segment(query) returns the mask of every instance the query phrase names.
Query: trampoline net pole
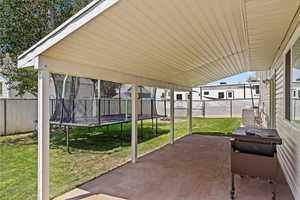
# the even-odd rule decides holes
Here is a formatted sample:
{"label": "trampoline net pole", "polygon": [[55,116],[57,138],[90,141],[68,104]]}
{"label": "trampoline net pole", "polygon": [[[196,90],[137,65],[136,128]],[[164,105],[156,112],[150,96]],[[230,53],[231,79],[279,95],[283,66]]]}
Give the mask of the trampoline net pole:
{"label": "trampoline net pole", "polygon": [[119,115],[123,114],[121,112],[121,83],[119,86],[119,95],[118,93],[119,99],[119,103],[118,101],[119,105]]}
{"label": "trampoline net pole", "polygon": [[151,113],[152,127],[152,133],[154,128],[153,114],[153,99],[151,99]]}
{"label": "trampoline net pole", "polygon": [[101,124],[101,100],[99,97],[98,102],[98,123]]}
{"label": "trampoline net pole", "polygon": [[128,101],[129,100],[125,99],[125,119],[127,122],[128,118]]}
{"label": "trampoline net pole", "polygon": [[108,115],[110,115],[110,107],[111,103],[110,105],[110,99],[108,99]]}
{"label": "trampoline net pole", "polygon": [[164,99],[164,115],[166,118],[167,114],[166,103],[166,99]]}

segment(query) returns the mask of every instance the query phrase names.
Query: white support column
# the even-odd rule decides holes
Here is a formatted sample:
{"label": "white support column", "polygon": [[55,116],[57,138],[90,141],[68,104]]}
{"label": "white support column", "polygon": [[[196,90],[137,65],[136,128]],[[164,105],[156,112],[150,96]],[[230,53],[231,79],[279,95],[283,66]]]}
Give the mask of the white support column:
{"label": "white support column", "polygon": [[132,119],[132,123],[131,138],[131,155],[132,163],[136,163],[137,157],[137,149],[138,131],[137,127],[138,115],[137,111],[138,103],[138,86],[136,85],[132,85],[131,95],[132,109],[131,115]]}
{"label": "white support column", "polygon": [[37,62],[38,74],[38,200],[49,200],[49,73],[46,68],[46,66],[40,66],[40,62]]}
{"label": "white support column", "polygon": [[174,91],[173,87],[170,91],[170,128],[169,143],[172,144],[174,143],[174,120],[175,122],[174,115]]}
{"label": "white support column", "polygon": [[188,102],[188,123],[189,121],[188,126],[189,126],[188,129],[188,134],[192,134],[192,91],[190,91],[188,97],[189,97]]}

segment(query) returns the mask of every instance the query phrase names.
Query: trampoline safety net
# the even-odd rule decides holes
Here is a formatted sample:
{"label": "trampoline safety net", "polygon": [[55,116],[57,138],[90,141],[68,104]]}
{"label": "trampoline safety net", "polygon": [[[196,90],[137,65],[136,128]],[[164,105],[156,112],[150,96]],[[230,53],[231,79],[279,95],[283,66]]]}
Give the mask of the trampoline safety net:
{"label": "trampoline safety net", "polygon": [[[125,122],[129,122],[131,119],[131,85],[101,81],[74,77],[70,77],[62,75],[57,75],[51,74],[56,96],[50,100],[50,110],[51,112],[50,123],[60,125],[83,126],[99,126]],[[156,89],[148,87],[140,87],[138,97],[138,119],[141,120],[156,118],[161,117],[157,114],[156,101],[155,97],[156,95]]]}

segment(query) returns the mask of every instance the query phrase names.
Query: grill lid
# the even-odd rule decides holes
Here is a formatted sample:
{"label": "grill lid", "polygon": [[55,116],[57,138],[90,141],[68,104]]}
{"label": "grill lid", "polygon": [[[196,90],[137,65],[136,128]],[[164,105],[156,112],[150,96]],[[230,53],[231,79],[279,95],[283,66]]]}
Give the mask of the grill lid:
{"label": "grill lid", "polygon": [[282,141],[276,129],[272,129],[254,128],[241,127],[237,129],[232,133],[232,137],[239,141],[250,142],[264,143],[277,144],[282,144]]}

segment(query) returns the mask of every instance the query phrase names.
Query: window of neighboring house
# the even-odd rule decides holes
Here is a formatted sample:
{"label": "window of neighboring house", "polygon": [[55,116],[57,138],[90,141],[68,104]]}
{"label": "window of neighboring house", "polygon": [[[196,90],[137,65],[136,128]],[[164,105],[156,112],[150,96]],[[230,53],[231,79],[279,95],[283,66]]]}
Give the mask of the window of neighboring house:
{"label": "window of neighboring house", "polygon": [[254,87],[256,96],[257,95],[260,94],[260,89],[259,85],[255,85]]}
{"label": "window of neighboring house", "polygon": [[293,90],[292,94],[293,92],[293,97],[296,97],[296,90]]}
{"label": "window of neighboring house", "polygon": [[229,99],[233,99],[234,97],[233,98],[234,94],[233,96],[233,91],[228,91],[227,94],[227,98]]}
{"label": "window of neighboring house", "polygon": [[218,95],[219,100],[220,99],[224,99],[225,97],[224,92],[219,92]]}
{"label": "window of neighboring house", "polygon": [[209,95],[209,91],[204,91],[204,95]]}
{"label": "window of neighboring house", "polygon": [[3,82],[0,82],[0,96],[3,96],[3,84],[4,86]]}
{"label": "window of neighboring house", "polygon": [[182,94],[176,94],[176,100],[182,100]]}
{"label": "window of neighboring house", "polygon": [[293,90],[296,90],[297,92],[296,98],[290,98],[290,100],[288,101],[290,104],[289,109],[290,107],[290,113],[289,111],[290,116],[290,120],[300,123],[300,110],[299,105],[300,102],[298,98],[300,97],[300,84],[298,80],[300,79],[300,38],[298,38],[298,39],[295,43],[292,48],[292,52],[290,70],[288,69],[290,81],[289,85],[290,85],[289,92],[290,90],[290,97],[291,95]]}

